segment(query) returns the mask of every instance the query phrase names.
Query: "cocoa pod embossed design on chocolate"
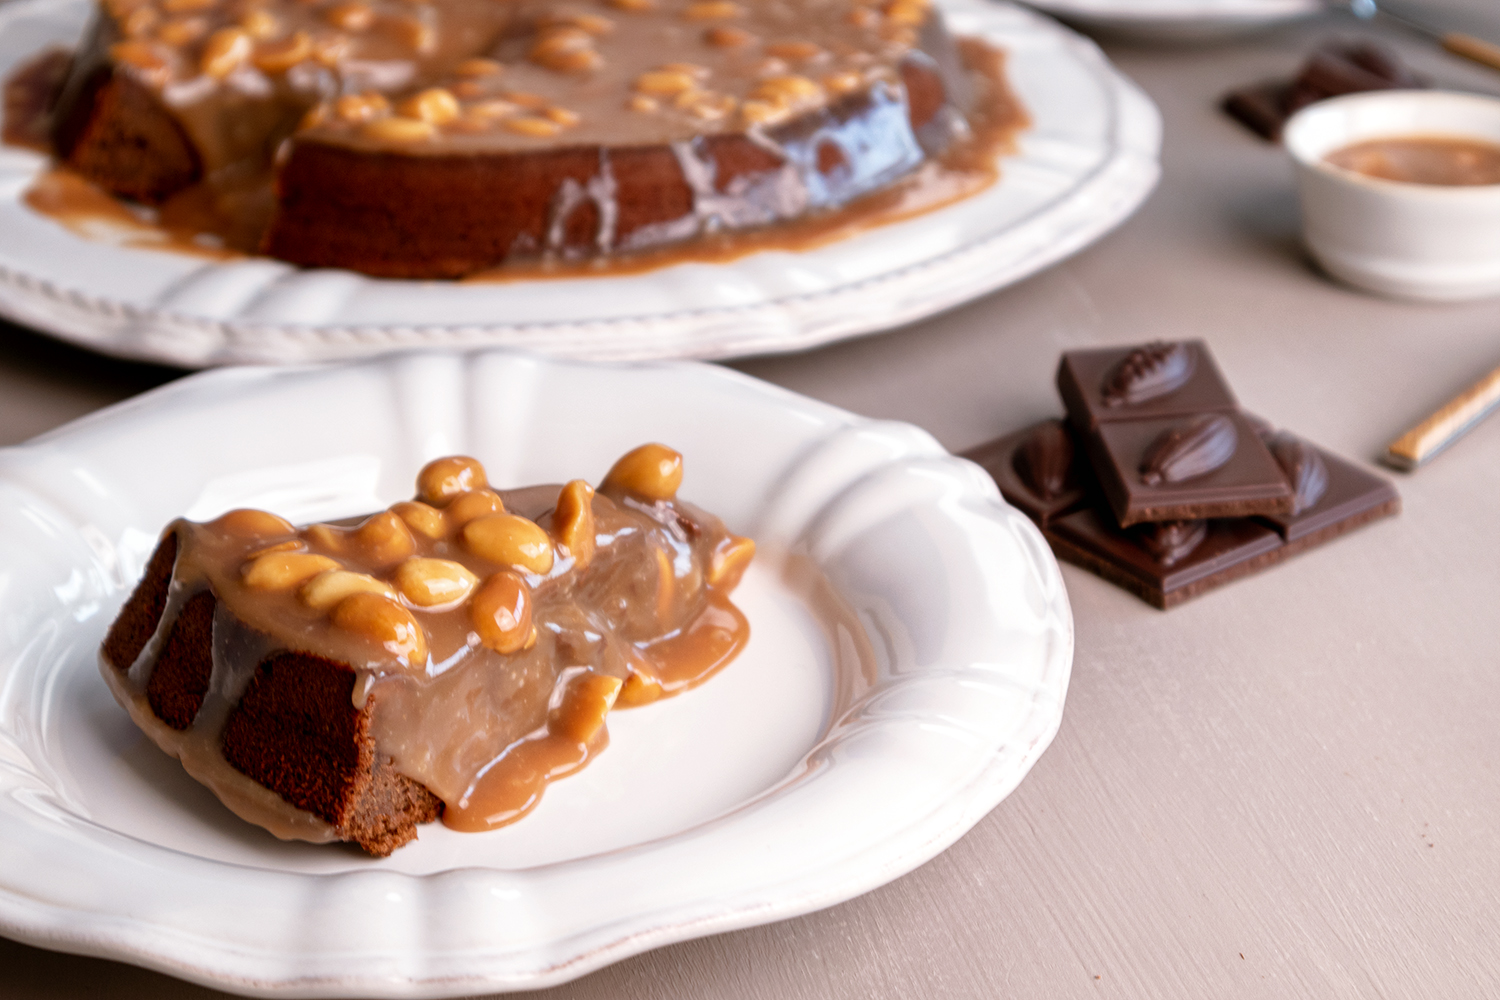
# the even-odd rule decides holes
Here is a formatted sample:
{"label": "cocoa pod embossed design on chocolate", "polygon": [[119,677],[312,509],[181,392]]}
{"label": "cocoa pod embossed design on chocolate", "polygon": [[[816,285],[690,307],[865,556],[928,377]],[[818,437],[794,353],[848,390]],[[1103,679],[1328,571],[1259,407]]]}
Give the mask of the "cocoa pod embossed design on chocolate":
{"label": "cocoa pod embossed design on chocolate", "polygon": [[1208,474],[1228,462],[1236,450],[1238,437],[1235,424],[1222,413],[1198,416],[1172,426],[1160,434],[1145,451],[1139,469],[1142,481],[1149,486],[1178,482]]}
{"label": "cocoa pod embossed design on chocolate", "polygon": [[1317,450],[1305,441],[1288,432],[1279,432],[1268,438],[1266,442],[1272,454],[1286,475],[1295,493],[1292,515],[1296,516],[1314,506],[1326,491],[1329,483],[1329,476],[1326,464]]}
{"label": "cocoa pod embossed design on chocolate", "polygon": [[1110,408],[1128,404],[1134,405],[1175,391],[1190,379],[1195,369],[1195,354],[1183,343],[1153,342],[1132,351],[1106,375],[1101,392],[1102,402]]}
{"label": "cocoa pod embossed design on chocolate", "polygon": [[1061,495],[1068,488],[1074,453],[1072,439],[1060,422],[1049,422],[1037,428],[1017,451],[1013,459],[1013,467],[1020,478],[1039,498],[1049,501]]}
{"label": "cocoa pod embossed design on chocolate", "polygon": [[1171,567],[1193,552],[1203,542],[1207,532],[1207,520],[1197,519],[1193,520],[1178,520],[1145,524],[1136,529],[1136,539],[1153,557],[1160,566]]}

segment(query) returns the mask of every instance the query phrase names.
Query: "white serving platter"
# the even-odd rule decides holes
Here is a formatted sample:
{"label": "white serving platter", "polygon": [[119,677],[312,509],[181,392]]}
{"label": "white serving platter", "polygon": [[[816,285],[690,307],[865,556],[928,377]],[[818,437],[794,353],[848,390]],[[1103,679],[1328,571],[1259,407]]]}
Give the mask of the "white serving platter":
{"label": "white serving platter", "polygon": [[1185,41],[1208,40],[1268,27],[1314,15],[1329,8],[1326,0],[1024,0],[1031,6],[1085,28],[1133,38]]}
{"label": "white serving platter", "polygon": [[[21,197],[46,161],[33,152],[0,146],[0,314],[105,353],[192,367],[237,363],[291,363],[363,357],[392,350],[506,345],[558,356],[609,359],[680,357],[715,358],[794,350],[909,323],[1024,278],[1070,255],[1113,229],[1143,201],[1159,177],[1160,115],[1141,91],[1112,68],[1093,44],[1034,11],[991,0],[937,0],[955,32],[986,38],[1008,51],[1010,80],[1034,122],[994,186],[958,204],[812,250],[761,252],[726,263],[685,263],[636,275],[492,283],[416,282],[372,279],[344,271],[299,269],[260,257],[226,262],[86,240],[27,207]],[[16,0],[0,5],[0,74],[50,44],[73,44],[87,18],[91,0]]]}
{"label": "white serving platter", "polygon": [[[0,935],[44,947],[126,961],[253,996],[440,997],[549,986],[662,944],[808,913],[885,884],[943,851],[1016,787],[1058,730],[1071,662],[1073,626],[1059,570],[1038,531],[1000,499],[990,478],[911,425],[869,421],[726,370],[690,362],[591,365],[496,350],[480,353],[407,353],[345,366],[229,369],[196,375],[0,453]],[[133,727],[98,675],[96,648],[168,520],[256,504],[298,521],[354,514],[409,495],[414,471],[437,454],[476,454],[500,486],[601,476],[616,455],[645,440],[669,441],[686,455],[684,494],[759,541],[757,560],[736,595],[753,628],[747,651],[710,682],[673,700],[610,715],[611,748],[582,773],[554,784],[534,814],[499,832],[463,835],[434,824],[386,860],[340,847],[281,842],[235,818]]]}

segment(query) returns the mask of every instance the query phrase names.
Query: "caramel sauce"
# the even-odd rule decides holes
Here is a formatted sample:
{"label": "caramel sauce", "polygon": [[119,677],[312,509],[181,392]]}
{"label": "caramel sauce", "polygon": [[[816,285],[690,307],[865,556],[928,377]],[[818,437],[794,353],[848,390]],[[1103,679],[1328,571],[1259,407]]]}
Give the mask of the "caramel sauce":
{"label": "caramel sauce", "polygon": [[[842,206],[773,225],[713,233],[650,250],[620,252],[578,260],[548,258],[512,261],[461,280],[487,282],[631,275],[684,263],[722,263],[763,251],[795,252],[815,249],[877,227],[916,217],[968,198],[999,180],[1001,156],[1014,152],[1016,137],[1031,121],[1005,79],[1005,55],[980,39],[959,39],[960,51],[977,89],[973,109],[968,118],[970,134],[887,187]],[[24,195],[27,205],[83,237],[132,247],[227,259],[255,254],[271,210],[271,184],[265,175],[246,169],[241,176],[219,172],[213,185],[196,184],[156,209],[124,203],[65,167],[56,164],[39,175]],[[14,129],[36,131],[25,114],[17,111]]]}
{"label": "caramel sauce", "polygon": [[1479,186],[1500,184],[1500,144],[1466,137],[1433,135],[1384,138],[1364,141],[1341,148],[1327,155],[1324,160],[1334,166],[1379,179],[1415,184],[1442,186]]}
{"label": "caramel sauce", "polygon": [[[240,815],[287,839],[328,840],[328,825],[256,785],[225,762],[219,743],[228,720],[259,664],[281,650],[305,651],[347,664],[355,670],[354,704],[369,709],[375,751],[445,802],[444,823],[458,830],[483,830],[516,821],[536,806],[550,781],[577,771],[608,745],[607,711],[685,692],[725,667],[748,642],[749,623],[728,597],[753,554],[753,543],[729,533],[717,518],[670,495],[649,496],[608,478],[585,510],[564,516],[559,497],[578,485],[491,492],[476,461],[464,460],[480,471],[466,489],[434,505],[402,504],[353,524],[294,527],[262,512],[237,511],[205,524],[178,520],[167,529],[179,541],[167,608],[152,640],[124,673],[105,664],[104,675],[143,730]],[[210,692],[189,728],[178,733],[157,720],[143,696],[165,637],[185,603],[208,589],[216,598]],[[521,563],[504,563],[474,527],[483,518],[498,518],[528,541]],[[515,595],[498,630],[483,628],[480,594],[501,578]]]}

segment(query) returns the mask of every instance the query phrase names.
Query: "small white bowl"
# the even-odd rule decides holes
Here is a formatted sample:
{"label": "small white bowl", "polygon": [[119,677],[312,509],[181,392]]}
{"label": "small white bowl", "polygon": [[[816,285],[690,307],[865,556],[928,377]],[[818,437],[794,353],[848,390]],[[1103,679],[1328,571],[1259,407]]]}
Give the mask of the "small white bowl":
{"label": "small white bowl", "polygon": [[1296,163],[1305,242],[1316,259],[1331,275],[1361,288],[1396,297],[1440,301],[1456,301],[1500,294],[1500,184],[1476,186],[1427,185],[1378,179],[1329,164],[1324,157],[1342,147],[1369,139],[1414,136],[1465,138],[1500,143],[1500,99],[1469,94],[1435,91],[1388,91],[1344,96],[1316,103],[1292,116],[1284,129],[1283,142]]}

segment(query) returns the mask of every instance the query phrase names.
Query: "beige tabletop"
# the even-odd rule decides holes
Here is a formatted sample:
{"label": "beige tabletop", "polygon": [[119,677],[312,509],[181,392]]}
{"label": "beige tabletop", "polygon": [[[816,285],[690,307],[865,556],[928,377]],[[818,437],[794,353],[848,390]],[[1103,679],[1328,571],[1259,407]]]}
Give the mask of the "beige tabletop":
{"label": "beige tabletop", "polygon": [[[946,853],[898,881],[851,902],[795,920],[669,947],[622,962],[546,995],[582,998],[1044,997],[1049,998],[1482,997],[1500,992],[1500,465],[1500,417],[1417,473],[1399,477],[1403,514],[1165,614],[1072,566],[1063,568],[1077,623],[1077,651],[1065,718],[1055,742],[1019,789]],[[1329,21],[1203,47],[1106,46],[1163,109],[1166,131],[1163,183],[1140,213],[1099,245],[1020,285],[913,327],[804,355],[743,361],[741,370],[861,413],[916,422],[956,450],[1060,410],[1051,379],[1059,351],[1096,344],[1204,337],[1247,408],[1351,458],[1369,460],[1402,429],[1500,362],[1500,301],[1452,307],[1393,303],[1340,288],[1313,272],[1298,245],[1290,171],[1279,150],[1249,135],[1214,109],[1225,87],[1291,71],[1315,40],[1353,26]],[[13,443],[180,374],[101,359],[0,323],[0,443]],[[221,995],[121,964],[54,954],[0,940],[0,998],[201,998]],[[1500,92],[1500,75],[1470,68],[1405,35],[1385,33],[1440,84]],[[1500,38],[1495,0],[1446,0],[1478,28]]]}

